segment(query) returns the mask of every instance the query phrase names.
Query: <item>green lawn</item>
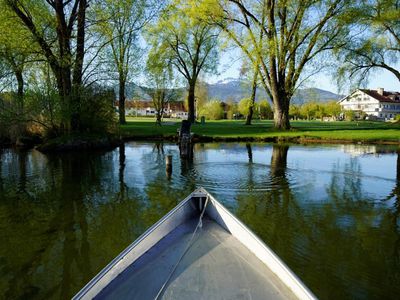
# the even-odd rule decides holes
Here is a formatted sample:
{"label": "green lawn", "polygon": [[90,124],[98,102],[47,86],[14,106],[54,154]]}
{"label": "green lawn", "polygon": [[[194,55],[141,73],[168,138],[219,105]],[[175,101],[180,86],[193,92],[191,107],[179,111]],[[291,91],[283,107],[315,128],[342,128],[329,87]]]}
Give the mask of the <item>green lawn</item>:
{"label": "green lawn", "polygon": [[[391,123],[379,122],[330,122],[308,121],[292,121],[291,124],[293,128],[289,131],[278,131],[273,128],[273,122],[269,120],[261,121],[254,121],[252,126],[244,126],[244,120],[222,120],[220,121],[206,121],[206,125],[197,124],[192,126],[192,132],[200,136],[210,137],[216,139],[223,139],[248,138],[259,139],[274,138],[278,137],[312,139],[362,141],[376,142],[380,141],[395,142],[400,142],[400,125]],[[166,138],[175,136],[177,130],[180,126],[180,120],[166,119],[162,126],[157,126],[153,118],[128,118],[126,125],[121,126],[121,136],[128,138],[158,138],[162,137]]]}

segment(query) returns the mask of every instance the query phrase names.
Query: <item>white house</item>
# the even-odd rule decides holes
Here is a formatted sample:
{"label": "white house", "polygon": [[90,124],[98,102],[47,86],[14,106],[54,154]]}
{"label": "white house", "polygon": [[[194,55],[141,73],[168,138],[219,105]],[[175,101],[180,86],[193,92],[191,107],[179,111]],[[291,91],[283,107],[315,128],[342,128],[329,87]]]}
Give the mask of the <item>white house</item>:
{"label": "white house", "polygon": [[172,119],[173,118],[182,119],[184,120],[187,120],[188,116],[188,112],[180,111],[176,111],[171,114]]}
{"label": "white house", "polygon": [[369,116],[379,119],[385,120],[389,120],[394,119],[397,114],[400,114],[400,92],[394,92],[386,91],[382,88],[378,88],[377,90],[362,89],[358,89],[338,102],[341,106],[343,110],[351,110],[355,112],[359,116],[362,111]]}
{"label": "white house", "polygon": [[[137,116],[155,116],[156,114],[156,109],[152,107],[149,107],[145,108],[130,108],[126,110],[126,114],[128,115]],[[166,109],[164,109],[164,114],[168,114],[170,112]]]}

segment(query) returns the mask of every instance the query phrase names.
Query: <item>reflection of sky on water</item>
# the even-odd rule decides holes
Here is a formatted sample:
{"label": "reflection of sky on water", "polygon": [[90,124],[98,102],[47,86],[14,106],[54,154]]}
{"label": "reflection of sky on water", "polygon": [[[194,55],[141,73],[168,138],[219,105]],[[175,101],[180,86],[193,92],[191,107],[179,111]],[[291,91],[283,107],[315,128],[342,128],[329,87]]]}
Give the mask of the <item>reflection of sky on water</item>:
{"label": "reflection of sky on water", "polygon": [[[0,151],[0,244],[4,245],[0,250],[0,298],[48,298],[57,298],[74,293],[127,245],[180,201],[197,186],[203,186],[211,192],[264,240],[322,299],[363,298],[390,298],[399,294],[400,262],[399,206],[400,184],[397,180],[398,148],[343,145],[281,146],[268,144],[216,143],[195,145],[193,161],[180,160],[177,145],[133,142],[124,148],[103,152],[50,155],[46,156],[36,151],[20,152],[11,149]],[[167,179],[164,157],[169,154],[173,155],[173,167],[171,178]],[[380,155],[366,154],[375,151]],[[84,261],[88,266],[79,267]],[[17,256],[14,249],[20,249]]]}
{"label": "reflection of sky on water", "polygon": [[[291,145],[288,152],[286,177],[293,192],[299,195],[302,201],[315,203],[329,201],[328,189],[334,178],[336,186],[345,188],[346,182],[356,181],[361,192],[353,195],[354,200],[378,200],[386,197],[395,184],[397,154],[390,154],[355,156],[343,151],[343,146],[305,146]],[[181,172],[178,148],[174,145],[168,144],[163,147],[164,154],[173,154],[173,172],[171,182],[171,186],[179,186],[190,176],[197,186],[203,186],[232,205],[237,191],[248,191],[252,193],[261,193],[275,188],[269,173],[271,161],[272,145],[253,144],[251,148],[252,152],[252,163],[249,163],[248,153],[245,144],[202,144],[196,145],[192,168],[186,174]],[[143,189],[147,183],[153,181],[163,171],[159,164],[164,164],[164,157],[162,153],[158,153],[153,145],[134,143],[129,143],[126,148],[127,163],[126,161],[125,179],[128,185]],[[356,198],[361,195],[361,199]]]}

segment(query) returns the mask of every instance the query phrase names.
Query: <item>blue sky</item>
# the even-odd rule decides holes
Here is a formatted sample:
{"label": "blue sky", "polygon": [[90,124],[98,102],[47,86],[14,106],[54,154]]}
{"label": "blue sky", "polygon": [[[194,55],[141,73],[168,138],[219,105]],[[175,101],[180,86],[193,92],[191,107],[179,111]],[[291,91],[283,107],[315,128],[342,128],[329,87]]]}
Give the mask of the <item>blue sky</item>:
{"label": "blue sky", "polygon": [[[240,56],[236,51],[224,52],[220,60],[218,75],[207,76],[206,82],[214,83],[220,80],[223,80],[227,78],[239,78],[239,70],[241,65]],[[365,88],[374,89],[381,87],[386,90],[395,91],[400,91],[400,83],[396,77],[391,73],[382,69],[376,69],[371,75],[368,83]],[[336,84],[335,79],[328,75],[329,74],[320,73],[311,78],[304,87],[314,87],[330,91],[335,93],[339,93],[339,90]],[[347,93],[348,89],[340,92],[343,93]],[[396,68],[400,68],[399,64]]]}

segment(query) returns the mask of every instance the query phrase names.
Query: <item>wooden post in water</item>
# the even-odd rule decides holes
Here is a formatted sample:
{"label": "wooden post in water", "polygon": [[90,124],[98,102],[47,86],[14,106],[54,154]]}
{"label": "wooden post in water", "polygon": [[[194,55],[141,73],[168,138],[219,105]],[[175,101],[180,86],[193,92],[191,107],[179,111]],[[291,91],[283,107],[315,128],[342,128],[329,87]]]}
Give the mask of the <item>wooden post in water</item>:
{"label": "wooden post in water", "polygon": [[185,159],[190,158],[191,154],[192,144],[191,138],[192,140],[191,131],[191,123],[187,120],[183,120],[181,126],[179,133],[179,139],[178,141],[180,153],[181,158]]}
{"label": "wooden post in water", "polygon": [[168,179],[172,178],[171,177],[172,171],[172,155],[167,155],[166,158],[166,174]]}

